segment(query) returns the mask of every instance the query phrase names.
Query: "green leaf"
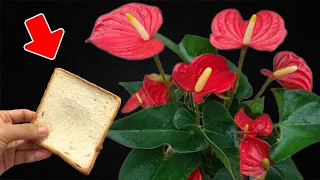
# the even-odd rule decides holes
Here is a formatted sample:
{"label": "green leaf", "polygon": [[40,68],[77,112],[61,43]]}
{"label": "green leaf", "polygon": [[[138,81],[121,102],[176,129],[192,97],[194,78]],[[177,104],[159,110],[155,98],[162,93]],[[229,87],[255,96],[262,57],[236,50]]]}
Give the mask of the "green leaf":
{"label": "green leaf", "polygon": [[212,180],[213,179],[213,175],[211,174],[207,174],[207,173],[203,171],[201,172],[202,180]]}
{"label": "green leaf", "polygon": [[282,160],[276,163],[273,167],[269,168],[265,180],[303,180],[303,178],[299,171],[298,170],[293,160],[289,157],[289,158]]}
{"label": "green leaf", "polygon": [[226,168],[221,168],[216,174],[214,178],[212,179],[215,180],[232,180],[233,178]]}
{"label": "green leaf", "polygon": [[317,142],[319,142],[320,138],[320,97],[313,93],[300,90],[295,90],[273,89],[273,92],[276,99],[279,111],[279,120],[280,134],[281,134],[279,142],[272,146],[271,151],[271,159],[276,162],[291,156],[306,147]]}
{"label": "green leaf", "polygon": [[211,101],[205,105],[204,110],[203,118],[204,122],[204,133],[209,143],[217,155],[235,180],[239,178],[239,154],[238,150],[239,144],[237,137],[237,128],[234,123],[233,119],[229,113],[222,104],[216,101]]}
{"label": "green leaf", "polygon": [[264,108],[264,99],[266,98],[262,97],[260,98],[259,98],[255,100],[251,100],[242,102],[242,104],[246,104],[250,109],[251,113],[263,114]]}
{"label": "green leaf", "polygon": [[175,127],[179,129],[187,125],[194,124],[195,126],[195,122],[194,118],[187,109],[183,108],[179,108],[181,109],[178,109],[174,116],[173,120],[174,122]]}
{"label": "green leaf", "polygon": [[209,39],[198,36],[188,34],[187,33],[179,44],[179,48],[181,53],[189,62],[189,63],[196,57],[202,54],[209,53],[217,54],[216,48],[212,46],[209,40]]}
{"label": "green leaf", "polygon": [[132,82],[119,82],[119,84],[125,88],[130,94],[134,94],[136,92],[142,87],[142,83],[144,82],[140,81],[134,81]]}
{"label": "green leaf", "polygon": [[[246,99],[251,97],[253,92],[253,89],[251,85],[248,80],[247,76],[245,75],[241,72],[239,80],[239,86],[237,91],[234,97],[241,100],[242,99]],[[237,70],[237,66],[233,64],[233,63],[228,60],[227,60],[229,67],[233,72],[236,72]]]}
{"label": "green leaf", "polygon": [[263,114],[264,108],[264,97],[253,100],[252,100],[241,102],[240,104],[233,106],[235,107],[230,108],[230,114],[234,115],[242,108],[243,108],[246,114],[253,119],[254,119]]}
{"label": "green leaf", "polygon": [[[294,162],[291,158],[292,157],[287,157],[289,158],[280,161],[275,164],[275,165],[268,169],[268,174],[267,172],[266,180],[285,180],[289,179],[296,180],[302,180],[303,178],[299,171],[298,170]],[[265,140],[268,144],[272,146],[273,145],[278,142],[277,141],[276,137],[277,133],[275,129],[274,129],[272,134],[267,138]]]}
{"label": "green leaf", "polygon": [[188,63],[188,61],[185,57],[185,56],[181,54],[180,50],[178,45],[168,38],[161,34],[157,32],[156,34],[155,32],[154,38],[161,40],[164,44],[165,46],[171,50],[177,55],[185,62]]}
{"label": "green leaf", "polygon": [[272,146],[278,142],[277,137],[279,134],[276,129],[273,129],[272,134],[269,136],[265,138],[261,138],[264,140],[271,146]]}
{"label": "green leaf", "polygon": [[184,91],[182,89],[178,88],[174,90],[175,96],[177,100],[180,100],[183,95],[184,95]]}
{"label": "green leaf", "polygon": [[209,94],[205,99],[203,104],[205,104],[212,101],[213,100],[217,101],[221,103],[223,103],[223,99],[222,99],[216,95],[214,94]]}
{"label": "green leaf", "polygon": [[184,153],[201,151],[205,147],[205,142],[202,131],[198,126],[192,125],[185,126],[180,129],[176,128],[173,121],[176,111],[181,108],[187,108],[185,105],[179,102],[172,102],[161,106],[157,106],[140,111],[128,116],[118,120],[113,123],[108,132],[108,137],[113,140],[127,147],[145,149],[150,149],[158,147],[165,144],[170,144],[173,150],[176,152]]}
{"label": "green leaf", "polygon": [[163,148],[156,148],[158,149],[148,150],[135,149],[130,152],[122,166],[120,170],[119,176],[119,180],[166,180],[186,180],[192,172],[192,171],[198,167],[201,161],[201,157],[199,153],[194,153],[180,154],[176,153],[169,156],[164,153]]}
{"label": "green leaf", "polygon": [[[240,107],[240,103],[238,99],[234,98],[234,100],[233,100],[231,105],[230,108],[229,112],[232,117],[234,117],[235,114],[239,111]],[[246,105],[243,106],[248,107]]]}
{"label": "green leaf", "polygon": [[212,150],[209,146],[206,150],[207,151],[202,151],[201,156],[202,154],[202,162],[200,166],[201,168],[205,170],[206,174],[213,176],[224,166],[221,161]]}

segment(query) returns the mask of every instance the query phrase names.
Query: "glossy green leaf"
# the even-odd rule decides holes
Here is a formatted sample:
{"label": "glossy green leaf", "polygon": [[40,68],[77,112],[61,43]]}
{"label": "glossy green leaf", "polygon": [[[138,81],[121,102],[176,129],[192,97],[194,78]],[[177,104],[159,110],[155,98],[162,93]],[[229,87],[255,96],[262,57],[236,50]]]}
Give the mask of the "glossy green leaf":
{"label": "glossy green leaf", "polygon": [[212,180],[213,179],[213,175],[212,174],[208,174],[202,171],[201,176],[202,176],[202,180]]}
{"label": "glossy green leaf", "polygon": [[205,104],[213,100],[217,101],[221,103],[223,103],[223,99],[222,99],[216,95],[214,94],[209,94],[205,99],[204,104]]}
{"label": "glossy green leaf", "polygon": [[293,160],[289,157],[289,158],[282,160],[276,163],[273,167],[269,168],[265,180],[303,180],[303,178],[299,171],[298,170]]}
{"label": "glossy green leaf", "polygon": [[237,128],[234,123],[233,119],[229,113],[222,104],[216,101],[211,101],[206,104],[204,108],[203,121],[204,119],[204,127],[203,131],[208,141],[212,148],[220,159],[224,165],[231,174],[233,179],[237,180],[239,177],[239,154],[238,150],[239,144],[237,137]]}
{"label": "glossy green leaf", "polygon": [[184,91],[182,89],[178,88],[174,90],[175,96],[177,100],[180,100],[183,95],[184,95]]}
{"label": "glossy green leaf", "polygon": [[[287,159],[279,161],[275,165],[268,169],[268,172],[265,180],[285,180],[289,179],[296,180],[302,180],[303,178],[299,171],[298,170],[294,162],[291,158],[292,157],[288,157]],[[276,137],[278,134],[275,129],[274,129],[272,134],[267,138],[263,139],[271,146],[277,143],[277,141]]]}
{"label": "glossy green leaf", "polygon": [[215,154],[209,146],[206,150],[207,151],[202,151],[201,156],[202,154],[202,162],[200,167],[205,170],[206,174],[212,176],[214,176],[218,171],[219,170],[224,166],[221,161]]}
{"label": "glossy green leaf", "polygon": [[198,36],[188,34],[187,33],[179,44],[179,48],[182,55],[185,56],[189,63],[196,57],[202,54],[209,53],[217,54],[217,50],[211,44],[209,40],[209,39]]}
{"label": "glossy green leaf", "polygon": [[150,149],[158,147],[165,144],[170,144],[173,150],[180,153],[193,152],[201,151],[205,145],[205,141],[202,133],[199,127],[192,125],[186,126],[180,129],[176,128],[173,121],[176,111],[181,108],[187,108],[185,105],[179,102],[172,102],[161,106],[157,106],[140,111],[128,116],[118,120],[113,123],[108,132],[108,137],[113,140],[127,147],[145,149]]}
{"label": "glossy green leaf", "polygon": [[201,157],[199,153],[192,153],[182,154],[176,153],[172,155],[168,156],[163,152],[163,148],[156,148],[158,149],[147,150],[135,149],[130,152],[122,166],[120,170],[119,176],[119,180],[181,180],[186,180],[194,169],[198,167],[201,161]]}
{"label": "glossy green leaf", "polygon": [[251,113],[263,114],[264,108],[264,99],[266,98],[262,97],[260,98],[259,98],[255,100],[251,100],[242,102],[242,104],[246,104],[250,109]]}
{"label": "glossy green leaf", "polygon": [[[233,115],[238,112],[241,108],[243,108],[246,114],[253,119],[254,119],[263,114],[264,108],[264,97],[254,100],[244,101],[237,105],[234,105],[236,106],[230,108],[230,113]],[[235,113],[233,112],[236,111]]]}
{"label": "glossy green leaf", "polygon": [[[241,107],[240,108],[240,104],[239,100],[235,98],[232,102],[231,106],[230,107],[229,112],[232,117],[234,117],[234,115],[238,112]],[[245,105],[241,105],[246,107],[248,106]],[[246,111],[246,108],[245,109]]]}
{"label": "glossy green leaf", "polygon": [[221,168],[216,174],[213,179],[214,180],[232,180],[233,178],[226,168]]}
{"label": "glossy green leaf", "polygon": [[272,134],[269,136],[265,138],[266,137],[262,137],[262,139],[266,141],[270,146],[272,146],[278,142],[277,138],[279,135],[279,134],[276,129],[273,129]]}
{"label": "glossy green leaf", "polygon": [[175,127],[179,129],[187,125],[193,124],[194,126],[195,124],[195,120],[194,118],[187,109],[183,108],[181,108],[177,110],[175,114],[173,119]]}
{"label": "glossy green leaf", "polygon": [[171,50],[185,62],[188,63],[188,61],[185,57],[180,51],[179,46],[171,40],[163,35],[157,32],[156,34],[155,32],[154,38],[161,40],[163,42],[165,46]]}
{"label": "glossy green leaf", "polygon": [[144,82],[140,81],[134,81],[132,82],[119,82],[119,84],[125,88],[130,94],[134,94],[136,92],[142,87],[142,83]]}
{"label": "glossy green leaf", "polygon": [[271,159],[276,162],[287,158],[291,156],[306,147],[310,145],[320,141],[320,98],[319,96],[313,93],[300,90],[295,90],[273,89],[273,92],[276,99],[279,111],[279,123],[281,136],[279,142],[272,146],[271,151]]}

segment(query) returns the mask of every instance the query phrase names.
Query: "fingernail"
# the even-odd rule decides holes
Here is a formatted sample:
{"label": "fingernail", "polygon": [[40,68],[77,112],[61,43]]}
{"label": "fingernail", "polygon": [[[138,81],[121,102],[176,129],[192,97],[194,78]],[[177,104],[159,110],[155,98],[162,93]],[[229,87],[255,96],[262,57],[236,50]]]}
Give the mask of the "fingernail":
{"label": "fingernail", "polygon": [[38,128],[38,132],[39,130],[40,136],[42,136],[43,137],[48,135],[49,131],[49,129],[47,125],[39,125]]}

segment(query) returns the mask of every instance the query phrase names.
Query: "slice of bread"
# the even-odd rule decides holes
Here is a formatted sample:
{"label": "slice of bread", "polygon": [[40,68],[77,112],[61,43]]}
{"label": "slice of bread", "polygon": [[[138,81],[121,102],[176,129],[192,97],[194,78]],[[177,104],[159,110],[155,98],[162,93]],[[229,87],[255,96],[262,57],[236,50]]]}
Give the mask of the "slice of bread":
{"label": "slice of bread", "polygon": [[50,128],[50,134],[45,138],[34,142],[51,151],[62,158],[66,162],[85,175],[89,175],[95,163],[97,157],[101,149],[108,130],[112,123],[120,107],[121,99],[117,96],[69,72],[57,67],[52,75],[40,104],[37,110],[35,117],[31,123],[40,124],[47,124]]}

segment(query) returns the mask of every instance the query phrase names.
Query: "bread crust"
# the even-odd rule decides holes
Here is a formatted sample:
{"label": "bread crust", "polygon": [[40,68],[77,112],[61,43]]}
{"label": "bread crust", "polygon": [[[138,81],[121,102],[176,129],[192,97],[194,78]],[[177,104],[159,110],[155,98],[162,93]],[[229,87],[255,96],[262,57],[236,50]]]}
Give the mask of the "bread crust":
{"label": "bread crust", "polygon": [[116,110],[113,114],[112,116],[112,120],[109,122],[104,131],[104,135],[100,140],[97,146],[96,146],[94,155],[89,167],[88,168],[84,168],[80,167],[74,162],[62,153],[52,147],[46,145],[42,143],[37,141],[33,141],[33,142],[46,149],[59,156],[60,157],[67,163],[80,172],[85,175],[89,175],[90,174],[92,169],[99,154],[101,149],[103,148],[103,144],[105,139],[107,136],[108,131],[114,120],[120,108],[121,102],[121,98],[118,96],[100,87],[95,84],[88,81],[68,71],[61,68],[55,68],[53,73],[47,85],[47,87],[41,100],[34,117],[31,123],[36,123],[36,119],[38,114],[39,109],[40,109],[45,98],[46,98],[47,92],[50,86],[52,81],[54,78],[57,71],[62,71],[98,89],[105,93],[109,94],[109,95],[113,96],[116,101],[117,105]]}

